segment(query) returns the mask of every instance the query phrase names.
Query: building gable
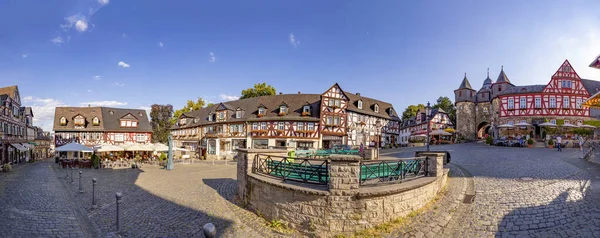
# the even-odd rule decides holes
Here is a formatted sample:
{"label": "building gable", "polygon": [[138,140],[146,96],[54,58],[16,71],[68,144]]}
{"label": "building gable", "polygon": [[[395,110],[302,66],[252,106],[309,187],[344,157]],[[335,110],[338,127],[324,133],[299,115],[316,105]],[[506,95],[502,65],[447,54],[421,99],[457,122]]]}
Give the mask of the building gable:
{"label": "building gable", "polygon": [[549,93],[574,94],[589,96],[589,92],[585,88],[579,76],[576,72],[571,65],[568,60],[565,60],[559,68],[553,75],[550,81],[546,86],[542,92]]}
{"label": "building gable", "polygon": [[595,59],[589,66],[590,67],[598,69],[600,69],[600,55],[598,55]]}

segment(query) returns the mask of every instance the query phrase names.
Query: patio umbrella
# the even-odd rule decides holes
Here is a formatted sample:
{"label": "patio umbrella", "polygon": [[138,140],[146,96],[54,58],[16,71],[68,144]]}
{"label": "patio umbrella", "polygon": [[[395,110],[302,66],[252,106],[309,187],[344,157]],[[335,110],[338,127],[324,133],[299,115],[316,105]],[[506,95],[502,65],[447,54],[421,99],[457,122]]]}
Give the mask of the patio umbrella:
{"label": "patio umbrella", "polygon": [[590,125],[585,124],[580,126],[582,128],[596,129],[595,128],[597,127]]}
{"label": "patio umbrella", "polygon": [[444,136],[448,135],[452,135],[452,133],[447,132],[443,130],[437,130],[430,132],[430,135],[444,135]]}
{"label": "patio umbrella", "polygon": [[78,143],[73,142],[59,147],[55,149],[55,151],[60,152],[80,152],[78,151],[85,152],[93,152],[94,150],[88,147],[82,145]]}
{"label": "patio umbrella", "polygon": [[563,127],[568,127],[575,128],[579,127],[579,126],[568,123],[566,123],[561,126]]}
{"label": "patio umbrella", "polygon": [[107,144],[101,144],[94,147],[94,150],[98,152],[105,152],[120,151],[124,151],[124,148],[123,148],[119,146]]}
{"label": "patio umbrella", "polygon": [[499,125],[496,127],[501,128],[514,128],[514,125],[508,124],[501,124],[503,125]]}
{"label": "patio umbrella", "polygon": [[153,148],[144,145],[136,144],[132,144],[128,145],[124,145],[123,148],[127,151],[153,151]]}
{"label": "patio umbrella", "polygon": [[167,151],[169,150],[168,146],[160,143],[155,143],[151,146],[153,146],[154,151]]}
{"label": "patio umbrella", "polygon": [[543,122],[545,123],[538,124],[538,126],[547,127],[556,127],[556,124],[555,124],[548,122]]}
{"label": "patio umbrella", "polygon": [[522,123],[518,123],[513,126],[515,126],[522,127],[531,126],[533,125],[525,122],[520,122]]}

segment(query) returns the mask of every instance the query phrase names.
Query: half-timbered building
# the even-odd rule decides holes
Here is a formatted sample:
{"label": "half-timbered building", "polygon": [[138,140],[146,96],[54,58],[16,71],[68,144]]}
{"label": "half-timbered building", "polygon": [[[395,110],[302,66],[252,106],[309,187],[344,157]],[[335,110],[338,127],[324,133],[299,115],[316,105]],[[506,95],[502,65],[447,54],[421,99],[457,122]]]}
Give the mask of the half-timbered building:
{"label": "half-timbered building", "polygon": [[[185,113],[178,119],[178,123],[172,127],[172,133],[175,146],[198,152],[196,156],[204,156],[209,158],[215,156],[219,158],[230,156],[239,148],[258,148],[310,149],[329,148],[337,144],[359,145],[361,141],[370,141],[376,135],[383,133],[385,139],[391,143],[397,140],[399,121],[391,104],[349,93],[342,91],[339,85],[335,84],[322,94],[282,94],[244,99],[220,103],[198,110]],[[374,128],[377,119],[381,121],[381,129]],[[347,124],[352,121],[352,127]]]}
{"label": "half-timbered building", "polygon": [[424,109],[419,109],[415,116],[403,121],[401,129],[402,133],[402,137],[401,138],[402,144],[408,144],[408,139],[412,136],[422,136],[427,134],[428,126],[429,122],[429,131],[442,130],[449,128],[455,128],[451,121],[447,112],[442,109],[438,108],[431,109],[431,119],[427,120],[426,114]]}
{"label": "half-timbered building", "polygon": [[25,161],[31,150],[27,138],[27,128],[32,126],[33,114],[30,107],[25,111],[25,107],[21,107],[21,99],[18,87],[15,85],[1,88],[0,89],[0,164],[10,163],[12,164]]}
{"label": "half-timbered building", "polygon": [[480,98],[480,94],[476,97],[465,97],[473,90],[469,87],[465,87],[466,76],[460,88],[455,91],[457,110],[457,120],[458,132],[466,139],[483,138],[486,134],[499,136],[496,126],[502,124],[515,124],[525,122],[534,126],[527,128],[527,134],[535,138],[541,138],[543,129],[537,125],[546,122],[555,123],[559,121],[576,125],[581,125],[585,121],[593,119],[589,108],[585,108],[581,105],[592,95],[600,90],[600,82],[581,78],[576,72],[568,60],[565,60],[546,84],[518,86],[512,84],[502,69],[497,81],[490,87],[484,83],[484,87],[490,88],[486,97]]}
{"label": "half-timbered building", "polygon": [[111,108],[107,107],[56,107],[55,112],[53,128],[55,132],[54,136],[55,146],[58,147],[71,142],[76,142],[90,147],[101,144],[110,144],[114,145],[125,144],[147,144],[151,142],[152,136],[152,129],[150,125],[146,111],[139,109]]}

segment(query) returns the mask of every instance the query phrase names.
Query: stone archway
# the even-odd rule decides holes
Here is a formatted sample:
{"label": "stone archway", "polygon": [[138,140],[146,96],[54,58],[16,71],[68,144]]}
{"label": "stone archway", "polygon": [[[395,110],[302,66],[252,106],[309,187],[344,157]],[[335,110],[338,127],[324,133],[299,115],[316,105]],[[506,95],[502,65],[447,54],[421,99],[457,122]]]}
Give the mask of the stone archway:
{"label": "stone archway", "polygon": [[485,137],[486,135],[490,135],[491,124],[488,124],[490,123],[484,121],[484,122],[479,123],[477,129],[477,138],[480,139],[486,138]]}

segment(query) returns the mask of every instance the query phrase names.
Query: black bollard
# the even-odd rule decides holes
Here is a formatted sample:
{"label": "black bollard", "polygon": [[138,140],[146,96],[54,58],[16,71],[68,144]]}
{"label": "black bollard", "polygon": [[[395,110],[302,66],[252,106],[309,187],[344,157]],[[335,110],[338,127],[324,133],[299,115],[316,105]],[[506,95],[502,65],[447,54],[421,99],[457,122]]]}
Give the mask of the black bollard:
{"label": "black bollard", "polygon": [[72,185],[74,182],[73,173],[74,169],[75,168],[71,167],[71,181]]}
{"label": "black bollard", "polygon": [[216,228],[213,223],[208,223],[203,226],[203,232],[206,238],[211,238],[216,237]]}
{"label": "black bollard", "polygon": [[79,193],[83,193],[84,192],[82,186],[82,171],[79,171]]}
{"label": "black bollard", "polygon": [[92,180],[93,184],[93,188],[92,201],[92,208],[94,209],[98,208],[97,203],[96,205],[95,192],[95,188],[97,180],[98,179],[94,178]]}
{"label": "black bollard", "polygon": [[120,206],[122,195],[122,193],[121,192],[117,192],[116,195],[116,210],[117,214],[116,219],[116,223],[117,233],[121,232],[120,231]]}

